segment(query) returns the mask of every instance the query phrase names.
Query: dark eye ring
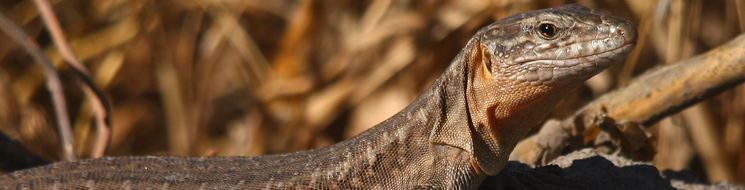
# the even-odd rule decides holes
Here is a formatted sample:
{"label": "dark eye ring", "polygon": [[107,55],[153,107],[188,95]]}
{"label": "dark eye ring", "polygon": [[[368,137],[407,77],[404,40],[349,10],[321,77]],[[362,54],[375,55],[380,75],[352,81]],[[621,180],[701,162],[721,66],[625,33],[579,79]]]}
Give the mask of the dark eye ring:
{"label": "dark eye ring", "polygon": [[541,35],[546,38],[553,38],[557,31],[557,27],[555,25],[548,23],[543,23],[538,26],[538,30],[539,30]]}

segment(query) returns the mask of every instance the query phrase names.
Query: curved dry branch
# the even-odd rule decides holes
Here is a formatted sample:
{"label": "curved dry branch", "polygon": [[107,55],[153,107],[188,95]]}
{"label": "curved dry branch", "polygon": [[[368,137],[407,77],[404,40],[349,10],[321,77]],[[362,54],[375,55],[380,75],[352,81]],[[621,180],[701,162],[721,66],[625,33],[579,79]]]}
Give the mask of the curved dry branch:
{"label": "curved dry branch", "polygon": [[42,66],[46,75],[47,83],[47,87],[51,94],[51,98],[54,103],[54,107],[56,115],[58,130],[60,131],[61,141],[65,155],[66,160],[71,161],[77,160],[75,153],[72,136],[70,128],[70,123],[67,111],[66,103],[61,82],[56,70],[52,63],[42,50],[33,42],[33,39],[29,38],[24,31],[15,25],[6,17],[0,14],[0,29],[12,39],[22,46],[32,57],[34,60]]}
{"label": "curved dry branch", "polygon": [[645,144],[647,140],[642,127],[651,125],[663,118],[680,111],[705,99],[712,97],[745,81],[745,35],[741,35],[725,44],[698,56],[670,65],[657,68],[640,76],[627,86],[604,95],[598,98],[581,109],[572,116],[561,121],[548,121],[538,133],[527,138],[520,142],[510,156],[510,160],[515,160],[534,165],[542,165],[559,156],[560,152],[569,144],[570,139],[584,135],[588,137],[588,133],[596,132],[600,129],[611,132],[611,138],[623,137],[624,142],[637,149]]}
{"label": "curved dry branch", "polygon": [[53,40],[63,58],[69,63],[77,75],[83,82],[82,88],[91,100],[95,111],[97,130],[97,137],[92,157],[95,158],[103,156],[108,146],[110,139],[111,124],[109,115],[110,109],[111,110],[106,97],[104,96],[102,91],[98,88],[90,77],[90,73],[78,58],[72,49],[65,37],[64,34],[48,0],[36,0],[34,1]]}

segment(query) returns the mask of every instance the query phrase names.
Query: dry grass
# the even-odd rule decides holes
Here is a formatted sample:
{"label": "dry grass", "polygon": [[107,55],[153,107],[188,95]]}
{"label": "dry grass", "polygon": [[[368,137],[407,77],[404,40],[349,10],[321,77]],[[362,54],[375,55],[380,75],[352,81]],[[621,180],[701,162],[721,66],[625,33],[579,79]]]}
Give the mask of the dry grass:
{"label": "dry grass", "polygon": [[[112,156],[165,154],[172,155],[205,155],[214,149],[220,155],[255,155],[295,151],[326,146],[352,136],[394,114],[411,102],[437,78],[475,31],[481,27],[512,14],[540,8],[553,7],[572,2],[543,0],[524,1],[492,0],[363,1],[343,0],[330,1],[248,0],[205,1],[145,0],[69,1],[52,0],[54,9],[73,48],[92,73],[94,79],[112,103],[113,136],[107,154]],[[642,40],[627,61],[592,79],[555,110],[551,117],[562,118],[600,94],[627,83],[635,76],[659,64],[672,63],[710,49],[731,39],[744,29],[745,3],[736,0],[716,1],[577,0],[577,2],[603,12],[626,18],[637,24]],[[739,86],[648,128],[659,150],[653,162],[661,169],[690,169],[712,181],[731,180],[745,182],[745,87]],[[0,95],[0,129],[49,159],[59,160],[62,156],[42,70],[23,50],[4,35],[0,35]],[[43,27],[33,2],[26,0],[0,1],[0,11],[38,41],[59,69],[64,85],[79,155],[87,158],[94,143],[93,111],[75,76],[62,60]]]}

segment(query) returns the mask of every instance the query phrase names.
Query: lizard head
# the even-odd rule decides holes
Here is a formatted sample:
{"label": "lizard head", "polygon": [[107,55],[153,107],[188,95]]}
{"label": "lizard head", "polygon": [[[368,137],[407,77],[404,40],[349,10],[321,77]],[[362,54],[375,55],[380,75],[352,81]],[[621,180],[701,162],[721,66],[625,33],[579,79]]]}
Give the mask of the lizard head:
{"label": "lizard head", "polygon": [[[637,33],[635,26],[626,20],[600,13],[583,6],[574,4],[552,9],[545,9],[514,15],[481,29],[467,47],[473,48],[468,58],[468,77],[466,97],[471,118],[472,130],[482,138],[474,141],[474,151],[480,166],[487,174],[493,174],[504,166],[490,166],[483,160],[492,157],[506,157],[512,150],[517,142],[524,137],[531,128],[539,124],[556,104],[572,90],[591,77],[625,58],[635,48]],[[489,148],[479,153],[477,141]]]}
{"label": "lizard head", "polygon": [[498,80],[520,83],[531,86],[555,86],[554,83],[563,84],[575,84],[586,80],[624,58],[633,50],[637,39],[637,33],[634,25],[625,20],[600,13],[581,5],[574,4],[558,8],[535,11],[508,17],[481,30],[478,35],[481,40],[479,45],[481,61],[489,74],[497,74]]}

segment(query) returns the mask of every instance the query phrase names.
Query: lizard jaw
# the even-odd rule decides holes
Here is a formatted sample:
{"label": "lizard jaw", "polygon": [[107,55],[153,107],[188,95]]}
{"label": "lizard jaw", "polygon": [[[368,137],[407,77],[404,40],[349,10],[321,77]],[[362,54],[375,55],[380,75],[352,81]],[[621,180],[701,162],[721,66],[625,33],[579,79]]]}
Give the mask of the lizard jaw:
{"label": "lizard jaw", "polygon": [[577,80],[585,80],[625,58],[635,47],[636,43],[627,43],[615,49],[607,51],[597,54],[567,59],[555,60],[536,60],[523,63],[529,67],[522,72],[514,74],[515,81],[523,83],[528,83],[533,86],[542,85],[549,85],[554,83],[563,84],[568,84]]}

